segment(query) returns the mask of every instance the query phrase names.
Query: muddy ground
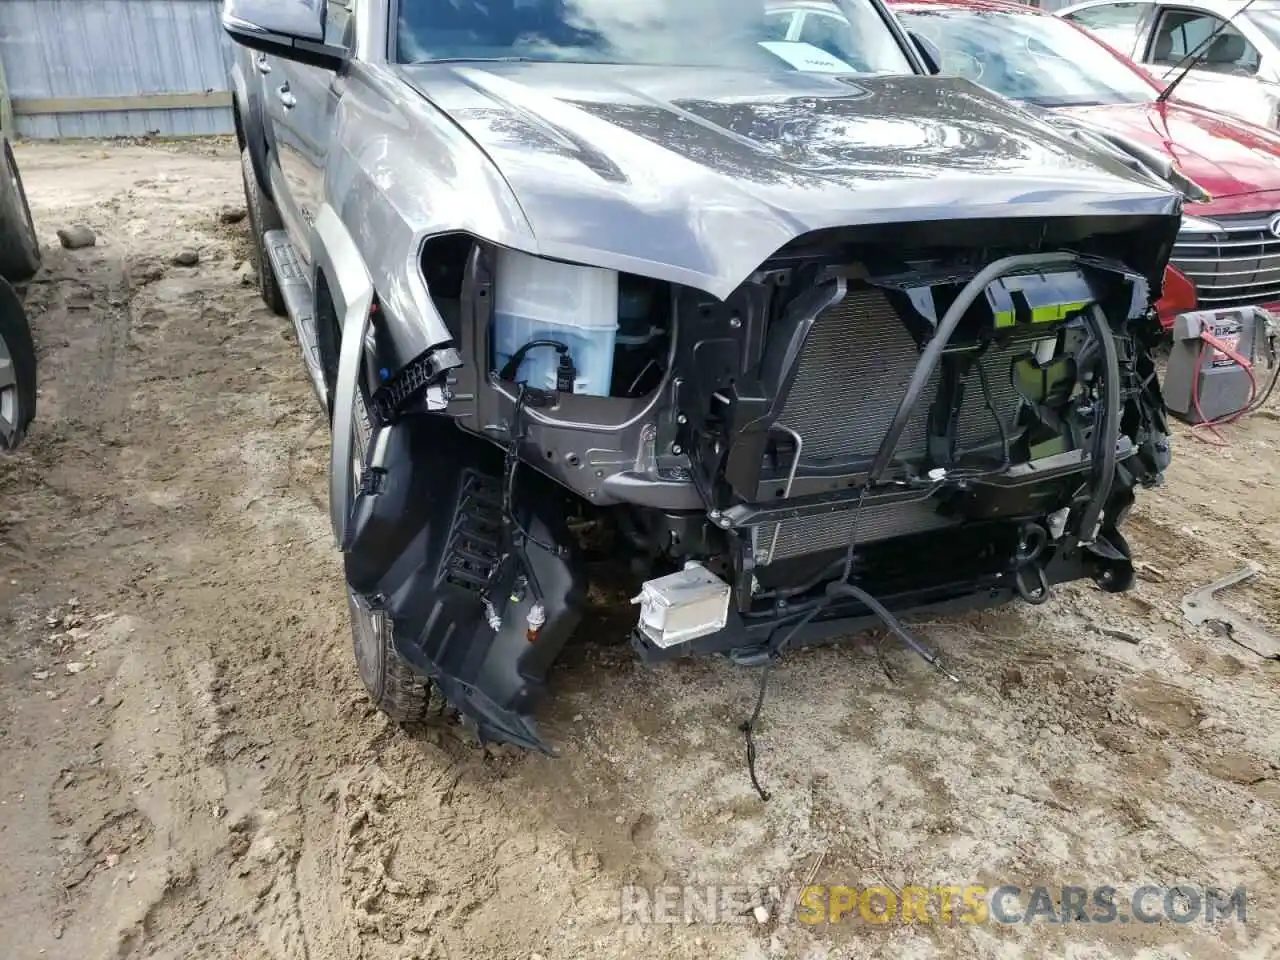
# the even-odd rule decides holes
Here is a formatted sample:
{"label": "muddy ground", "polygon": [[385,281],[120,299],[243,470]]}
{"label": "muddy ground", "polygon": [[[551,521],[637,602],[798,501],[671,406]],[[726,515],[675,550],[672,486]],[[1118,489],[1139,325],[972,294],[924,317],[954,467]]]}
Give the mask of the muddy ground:
{"label": "muddy ground", "polygon": [[[237,271],[247,254],[246,224],[222,222],[221,210],[242,205],[236,153],[225,141],[167,145],[24,145],[18,153],[46,250],[46,266],[27,292],[42,368],[39,418],[24,450],[0,463],[0,953],[8,960],[150,957],[255,960],[644,957],[1270,957],[1279,951],[1280,668],[1217,635],[1184,627],[1177,606],[1184,591],[1254,560],[1270,569],[1237,594],[1239,604],[1280,627],[1277,403],[1231,433],[1227,449],[1200,444],[1180,428],[1168,486],[1144,497],[1129,530],[1143,573],[1132,594],[1109,597],[1084,584],[1061,590],[1045,608],[1018,607],[921,626],[963,681],[954,686],[895,645],[871,637],[790,658],[776,673],[759,735],[761,777],[774,798],[763,804],[749,786],[738,725],[755,695],[755,675],[716,661],[643,669],[615,635],[583,636],[557,670],[541,722],[563,755],[554,759],[473,748],[448,721],[401,731],[370,710],[353,667],[340,572],[325,516],[327,438],[286,322],[270,315]],[[870,924],[857,918],[815,928],[787,919],[787,887],[806,880],[831,885],[1053,884],[1247,887],[1247,922],[1130,924]],[[719,922],[619,923],[623,885],[741,884]],[[81,221],[98,232],[97,247],[59,250],[54,230]],[[184,248],[199,253],[196,267],[169,263]]]}

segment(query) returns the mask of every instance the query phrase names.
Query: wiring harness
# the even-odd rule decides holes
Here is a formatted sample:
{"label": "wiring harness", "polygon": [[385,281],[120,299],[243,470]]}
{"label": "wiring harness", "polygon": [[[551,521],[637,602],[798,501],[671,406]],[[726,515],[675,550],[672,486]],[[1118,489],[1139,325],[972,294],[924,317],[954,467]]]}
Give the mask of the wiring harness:
{"label": "wiring harness", "polygon": [[481,599],[489,626],[496,632],[502,628],[503,618],[494,600],[495,588],[512,562],[518,567],[509,599],[512,604],[521,603],[527,590],[532,596],[533,602],[526,616],[527,639],[533,643],[546,620],[544,596],[526,547],[531,545],[559,558],[567,557],[569,550],[565,547],[544,541],[531,533],[520,520],[515,503],[516,477],[520,461],[519,450],[525,438],[525,411],[528,406],[550,406],[558,393],[573,393],[576,372],[569,347],[562,342],[551,340],[534,340],[523,345],[509,359],[498,374],[505,380],[514,380],[527,354],[537,348],[555,349],[558,354],[556,391],[552,392],[528,386],[524,381],[519,382],[504,453],[501,511],[504,533],[505,548],[493,570]]}

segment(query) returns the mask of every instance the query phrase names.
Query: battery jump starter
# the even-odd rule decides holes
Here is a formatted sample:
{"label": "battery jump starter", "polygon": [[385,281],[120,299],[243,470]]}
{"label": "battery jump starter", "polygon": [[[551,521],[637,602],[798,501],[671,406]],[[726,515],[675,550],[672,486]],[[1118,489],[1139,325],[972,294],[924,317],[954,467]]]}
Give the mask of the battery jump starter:
{"label": "battery jump starter", "polygon": [[[1167,409],[1181,420],[1209,432],[1218,440],[1222,439],[1215,428],[1233,422],[1261,407],[1274,389],[1280,368],[1277,358],[1277,338],[1280,333],[1280,323],[1267,311],[1255,306],[1226,309],[1199,311],[1177,315],[1172,326],[1172,344],[1163,388]],[[1264,375],[1260,363],[1265,357],[1267,371]]]}

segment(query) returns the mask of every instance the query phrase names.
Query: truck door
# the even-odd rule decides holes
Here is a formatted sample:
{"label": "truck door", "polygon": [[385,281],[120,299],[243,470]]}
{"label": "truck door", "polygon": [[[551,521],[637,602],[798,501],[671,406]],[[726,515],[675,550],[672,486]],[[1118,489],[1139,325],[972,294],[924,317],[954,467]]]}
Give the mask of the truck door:
{"label": "truck door", "polygon": [[[344,80],[331,71],[271,57],[271,72],[267,79],[267,108],[273,128],[277,160],[273,167],[273,191],[283,220],[299,256],[308,261],[311,254],[311,228],[324,200],[324,179],[334,118]],[[351,12],[351,0],[327,0],[326,41],[351,47],[354,22]]]}

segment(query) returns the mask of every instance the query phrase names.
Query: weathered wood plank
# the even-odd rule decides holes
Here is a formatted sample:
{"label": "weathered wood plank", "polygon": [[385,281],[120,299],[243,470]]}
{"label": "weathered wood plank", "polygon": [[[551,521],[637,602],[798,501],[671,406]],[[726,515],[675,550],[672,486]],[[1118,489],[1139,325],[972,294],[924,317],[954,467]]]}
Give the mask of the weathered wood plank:
{"label": "weathered wood plank", "polygon": [[232,106],[232,97],[229,91],[208,91],[204,92],[105,97],[49,98],[14,98],[11,105],[13,115],[22,116],[69,114],[100,112],[116,112],[138,110],[164,110],[198,108],[222,108]]}

